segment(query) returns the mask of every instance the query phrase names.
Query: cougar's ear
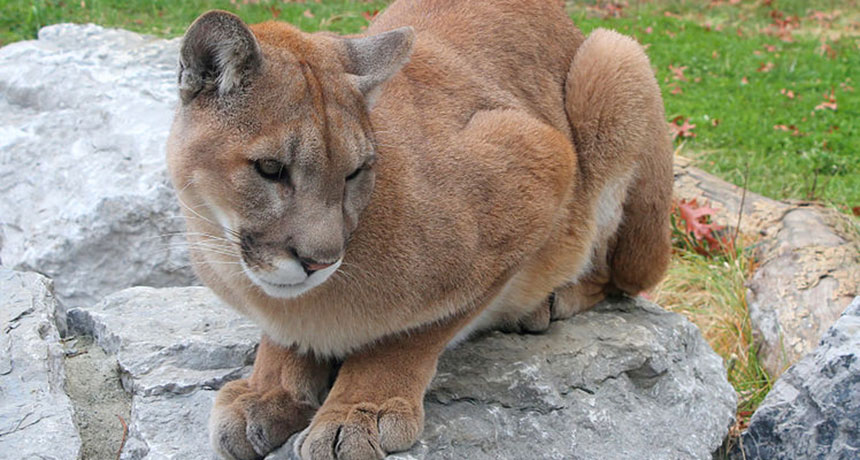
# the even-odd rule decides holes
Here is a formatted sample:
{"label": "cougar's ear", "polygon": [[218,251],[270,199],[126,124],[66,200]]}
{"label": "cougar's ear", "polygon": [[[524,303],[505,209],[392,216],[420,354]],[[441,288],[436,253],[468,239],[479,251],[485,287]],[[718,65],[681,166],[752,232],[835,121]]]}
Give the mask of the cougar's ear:
{"label": "cougar's ear", "polygon": [[188,29],[182,41],[180,53],[179,87],[181,100],[185,104],[192,100],[203,91],[214,90],[218,96],[225,96],[242,84],[243,80],[258,70],[262,62],[262,53],[254,35],[244,22],[234,14],[218,10],[205,13],[196,19]]}
{"label": "cougar's ear", "polygon": [[382,84],[395,75],[408,61],[412,51],[414,39],[414,30],[410,27],[404,27],[368,37],[345,39],[346,70],[352,80],[365,98],[368,108],[372,106]]}

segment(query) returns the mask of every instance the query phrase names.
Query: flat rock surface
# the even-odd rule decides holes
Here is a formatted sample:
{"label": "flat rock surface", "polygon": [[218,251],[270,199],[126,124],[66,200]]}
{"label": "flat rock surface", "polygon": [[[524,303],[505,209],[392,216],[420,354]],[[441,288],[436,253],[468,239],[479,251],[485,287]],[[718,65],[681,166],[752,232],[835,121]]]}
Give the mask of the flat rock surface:
{"label": "flat rock surface", "polygon": [[749,427],[742,437],[743,452],[735,452],[734,458],[767,459],[783,458],[812,459],[856,459],[860,453],[860,297],[857,297],[822,338],[819,347],[787,370],[775,384],[751,419]]}
{"label": "flat rock surface", "polygon": [[92,335],[107,353],[116,355],[122,375],[124,387],[137,395],[184,394],[202,387],[217,388],[227,381],[237,378],[237,369],[253,363],[253,358],[260,335],[259,329],[225,305],[206,287],[162,288],[135,287],[110,295],[94,306],[86,309],[73,309],[68,312],[70,328],[76,333]]}
{"label": "flat rock surface", "polygon": [[55,322],[56,302],[52,296],[50,280],[38,274],[16,272],[0,267],[0,458],[32,458],[66,460],[77,460],[81,442],[74,424],[72,404],[64,392],[63,352]]}
{"label": "flat rock surface", "polygon": [[0,234],[0,259],[5,266],[41,272],[54,279],[58,299],[72,306],[91,304],[111,292],[136,285],[171,286],[195,284],[183,241],[179,206],[170,187],[165,166],[165,144],[176,100],[177,40],[168,41],[96,26],[63,24],[42,28],[38,40],[14,43],[0,49]]}

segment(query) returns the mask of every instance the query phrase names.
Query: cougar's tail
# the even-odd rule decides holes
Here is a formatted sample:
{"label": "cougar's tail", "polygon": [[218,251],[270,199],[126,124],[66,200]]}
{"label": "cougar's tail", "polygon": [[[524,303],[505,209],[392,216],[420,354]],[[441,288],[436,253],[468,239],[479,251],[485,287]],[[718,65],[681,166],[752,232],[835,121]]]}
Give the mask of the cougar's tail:
{"label": "cougar's tail", "polygon": [[[668,264],[670,253],[669,217],[672,192],[672,148],[659,87],[643,48],[633,39],[609,30],[596,29],[583,43],[575,55],[566,81],[565,106],[572,129],[580,167],[581,189],[602,193],[598,205],[598,228],[603,223],[614,236],[605,243],[605,259],[612,285],[631,295],[652,287],[662,278]],[[613,196],[616,204],[623,199],[623,205],[614,210],[604,204],[612,202]]]}

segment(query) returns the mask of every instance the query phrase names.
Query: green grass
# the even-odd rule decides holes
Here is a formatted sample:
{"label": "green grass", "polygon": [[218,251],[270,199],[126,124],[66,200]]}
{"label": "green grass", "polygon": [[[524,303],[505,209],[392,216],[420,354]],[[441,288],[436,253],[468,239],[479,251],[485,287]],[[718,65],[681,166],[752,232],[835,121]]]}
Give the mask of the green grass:
{"label": "green grass", "polygon": [[232,2],[228,0],[129,0],[86,0],[82,1],[48,0],[25,1],[19,0],[0,0],[0,43],[9,43],[15,41],[35,38],[38,29],[46,25],[62,22],[92,23],[166,37],[180,36],[198,15],[211,9],[221,9],[233,12],[247,22],[252,23],[275,19],[290,22],[307,31],[327,30],[340,33],[355,33],[369,23],[362,13],[383,9],[388,1],[329,0],[319,3],[312,0],[300,3],[279,1],[239,0]]}

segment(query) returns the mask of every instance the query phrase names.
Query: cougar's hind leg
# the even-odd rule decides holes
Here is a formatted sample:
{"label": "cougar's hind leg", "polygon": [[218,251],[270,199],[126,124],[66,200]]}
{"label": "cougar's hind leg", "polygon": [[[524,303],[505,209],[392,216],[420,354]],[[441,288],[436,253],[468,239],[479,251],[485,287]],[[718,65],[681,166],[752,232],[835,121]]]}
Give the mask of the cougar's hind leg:
{"label": "cougar's hind leg", "polygon": [[571,284],[557,290],[553,318],[561,318],[591,307],[608,292],[619,291],[634,295],[655,285],[662,277],[667,267],[670,253],[669,217],[672,188],[672,149],[659,88],[644,49],[633,39],[611,31],[599,29],[592,33],[577,51],[567,78],[565,103],[585,187],[583,193],[596,200],[595,210],[598,234],[590,269]]}
{"label": "cougar's hind leg", "polygon": [[610,271],[605,253],[607,245],[604,244],[595,249],[595,255],[591,265],[582,277],[573,282],[568,283],[556,289],[550,297],[550,314],[551,320],[562,320],[589,309],[604,299],[607,293]]}
{"label": "cougar's hind leg", "polygon": [[[664,162],[647,162],[638,169],[645,172],[632,184],[637,193],[630,193],[624,204],[624,218],[617,232],[617,241],[610,261],[612,287],[630,295],[635,295],[652,288],[663,278],[669,263],[671,252],[670,220],[672,185],[671,156]],[[659,179],[645,179],[648,175]]]}

